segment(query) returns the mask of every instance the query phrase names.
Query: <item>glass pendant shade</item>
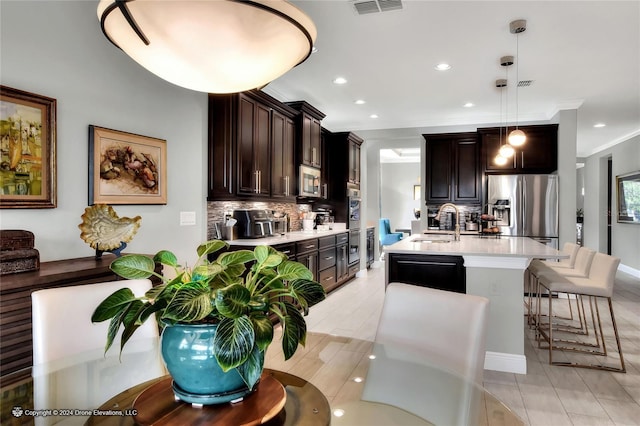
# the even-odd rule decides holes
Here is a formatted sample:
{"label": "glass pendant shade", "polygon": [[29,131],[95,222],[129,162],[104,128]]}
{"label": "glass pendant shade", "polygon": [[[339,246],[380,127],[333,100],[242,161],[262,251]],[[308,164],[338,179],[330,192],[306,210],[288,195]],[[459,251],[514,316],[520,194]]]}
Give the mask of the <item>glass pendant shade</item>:
{"label": "glass pendant shade", "polygon": [[507,162],[507,158],[506,158],[501,155],[497,155],[494,159],[494,163],[497,165],[505,165]]}
{"label": "glass pendant shade", "polygon": [[516,147],[522,146],[526,141],[526,136],[524,132],[521,130],[517,129],[510,132],[510,133],[508,137],[508,142],[511,146]]}
{"label": "glass pendant shade", "polygon": [[198,91],[212,93],[234,93],[261,87],[272,81],[307,59],[310,54],[317,35],[316,27],[310,18],[298,8],[283,0],[258,0],[248,1],[226,0],[180,0],[158,1],[136,0],[101,0],[98,6],[97,13],[104,34],[110,41],[146,69],[161,78],[179,86]]}
{"label": "glass pendant shade", "polygon": [[513,156],[515,152],[515,150],[512,146],[508,144],[505,144],[500,147],[499,151],[499,155],[505,158],[509,158]]}

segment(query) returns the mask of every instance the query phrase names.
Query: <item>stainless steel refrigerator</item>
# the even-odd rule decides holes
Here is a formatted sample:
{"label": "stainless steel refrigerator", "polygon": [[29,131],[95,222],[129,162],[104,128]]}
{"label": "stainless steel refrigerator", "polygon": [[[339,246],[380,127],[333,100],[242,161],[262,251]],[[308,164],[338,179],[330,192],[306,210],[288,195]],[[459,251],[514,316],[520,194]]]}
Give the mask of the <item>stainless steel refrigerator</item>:
{"label": "stainless steel refrigerator", "polygon": [[503,235],[530,237],[558,249],[558,175],[489,175],[487,185],[487,212],[495,217],[496,223]]}

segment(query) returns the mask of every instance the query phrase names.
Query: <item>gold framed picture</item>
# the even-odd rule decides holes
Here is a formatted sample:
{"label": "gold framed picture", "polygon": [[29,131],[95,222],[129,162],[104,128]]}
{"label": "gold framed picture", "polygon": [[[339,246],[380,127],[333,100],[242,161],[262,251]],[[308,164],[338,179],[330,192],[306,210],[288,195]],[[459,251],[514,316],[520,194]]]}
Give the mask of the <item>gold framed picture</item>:
{"label": "gold framed picture", "polygon": [[56,99],[43,96],[0,85],[0,208],[56,208]]}
{"label": "gold framed picture", "polygon": [[89,125],[89,204],[103,203],[108,204],[167,204],[166,140],[160,139]]}

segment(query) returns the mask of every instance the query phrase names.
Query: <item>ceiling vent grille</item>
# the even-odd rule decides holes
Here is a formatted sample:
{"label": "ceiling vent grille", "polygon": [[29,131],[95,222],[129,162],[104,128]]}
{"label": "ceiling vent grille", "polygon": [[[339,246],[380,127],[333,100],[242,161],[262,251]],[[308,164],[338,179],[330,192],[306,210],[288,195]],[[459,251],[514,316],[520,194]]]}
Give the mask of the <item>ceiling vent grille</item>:
{"label": "ceiling vent grille", "polygon": [[535,80],[522,80],[518,82],[518,87],[528,87],[532,85],[534,81]]}
{"label": "ceiling vent grille", "polygon": [[402,9],[403,8],[401,0],[357,0],[353,2],[353,4],[355,9],[358,14],[365,14],[383,12],[385,11]]}

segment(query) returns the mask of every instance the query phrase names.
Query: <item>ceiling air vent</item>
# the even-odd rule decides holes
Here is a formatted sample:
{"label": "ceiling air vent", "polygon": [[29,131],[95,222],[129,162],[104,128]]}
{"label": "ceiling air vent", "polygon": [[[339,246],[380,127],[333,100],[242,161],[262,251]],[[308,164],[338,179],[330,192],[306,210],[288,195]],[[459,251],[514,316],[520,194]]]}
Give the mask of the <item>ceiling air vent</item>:
{"label": "ceiling air vent", "polygon": [[353,4],[355,9],[358,14],[365,14],[381,12],[392,10],[402,9],[402,0],[357,0],[353,2]]}
{"label": "ceiling air vent", "polygon": [[532,85],[534,81],[535,80],[522,80],[518,82],[518,87],[527,87]]}

